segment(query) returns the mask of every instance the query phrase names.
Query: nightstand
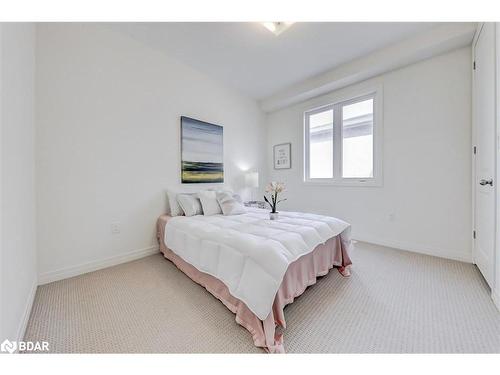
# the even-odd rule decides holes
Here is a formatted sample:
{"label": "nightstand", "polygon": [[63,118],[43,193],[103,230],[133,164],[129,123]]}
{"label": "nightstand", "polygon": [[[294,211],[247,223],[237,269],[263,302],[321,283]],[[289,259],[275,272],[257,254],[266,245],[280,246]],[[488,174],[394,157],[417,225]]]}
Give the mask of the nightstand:
{"label": "nightstand", "polygon": [[266,208],[266,202],[264,201],[247,201],[243,204],[247,207],[259,208],[264,209]]}

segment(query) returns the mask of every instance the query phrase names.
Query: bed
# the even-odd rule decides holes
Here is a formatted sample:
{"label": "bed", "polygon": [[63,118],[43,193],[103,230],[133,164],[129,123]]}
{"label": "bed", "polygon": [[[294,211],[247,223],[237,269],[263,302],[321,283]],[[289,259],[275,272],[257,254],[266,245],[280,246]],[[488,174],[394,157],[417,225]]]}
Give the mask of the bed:
{"label": "bed", "polygon": [[266,210],[250,207],[245,214],[228,216],[220,215],[207,216],[199,215],[190,217],[162,215],[157,222],[157,235],[161,252],[192,280],[205,288],[236,315],[236,321],[251,333],[254,344],[271,353],[284,353],[283,336],[276,327],[286,328],[284,307],[305,291],[307,287],[316,283],[317,277],[326,275],[335,266],[343,276],[348,276],[351,263],[349,255],[352,245],[349,224],[341,220],[325,216],[292,212],[281,212],[279,220],[271,221]]}

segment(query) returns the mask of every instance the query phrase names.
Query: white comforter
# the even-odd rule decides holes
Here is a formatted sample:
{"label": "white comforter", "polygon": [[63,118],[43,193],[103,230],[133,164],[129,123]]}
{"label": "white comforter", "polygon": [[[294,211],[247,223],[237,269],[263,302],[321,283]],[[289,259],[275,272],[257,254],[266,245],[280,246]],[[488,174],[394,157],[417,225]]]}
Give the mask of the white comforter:
{"label": "white comforter", "polygon": [[273,302],[288,266],[303,255],[313,251],[315,247],[340,234],[343,246],[351,247],[350,224],[332,217],[294,212],[280,212],[279,220],[271,221],[267,210],[249,208],[246,214],[228,216],[218,215],[211,216],[173,217],[167,222],[165,230],[165,244],[184,260],[199,270],[215,277],[224,282],[233,296],[243,301],[261,320],[265,320],[271,311]]}

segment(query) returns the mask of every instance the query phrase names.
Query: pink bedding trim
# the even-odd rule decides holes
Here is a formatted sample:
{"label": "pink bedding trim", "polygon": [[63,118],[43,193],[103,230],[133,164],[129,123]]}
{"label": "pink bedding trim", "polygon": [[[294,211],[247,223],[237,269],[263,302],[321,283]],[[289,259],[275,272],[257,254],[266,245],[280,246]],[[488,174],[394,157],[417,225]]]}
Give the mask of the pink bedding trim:
{"label": "pink bedding trim", "polygon": [[248,308],[244,302],[232,296],[224,283],[218,279],[200,271],[167,248],[164,242],[164,232],[166,223],[171,216],[163,215],[157,221],[157,234],[161,252],[183,272],[194,281],[204,287],[236,315],[235,320],[252,334],[254,345],[261,347],[271,353],[285,353],[282,334],[276,333],[276,326],[287,328],[283,310],[286,305],[292,303],[296,297],[300,296],[308,286],[315,284],[318,276],[326,275],[332,267],[338,267],[341,274],[345,274],[352,263],[341,241],[339,236],[331,238],[324,244],[320,244],[310,253],[303,256],[291,264],[285,274],[281,285],[276,295],[271,312],[263,322]]}

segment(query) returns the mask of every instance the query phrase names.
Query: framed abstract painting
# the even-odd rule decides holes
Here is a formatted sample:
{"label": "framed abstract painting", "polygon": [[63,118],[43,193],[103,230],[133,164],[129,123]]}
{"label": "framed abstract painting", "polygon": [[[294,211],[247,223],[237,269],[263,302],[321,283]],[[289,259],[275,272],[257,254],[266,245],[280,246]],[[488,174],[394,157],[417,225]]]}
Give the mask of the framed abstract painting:
{"label": "framed abstract painting", "polygon": [[224,182],[223,154],[223,127],[221,126],[183,116],[181,118],[181,179],[182,183],[220,183]]}

